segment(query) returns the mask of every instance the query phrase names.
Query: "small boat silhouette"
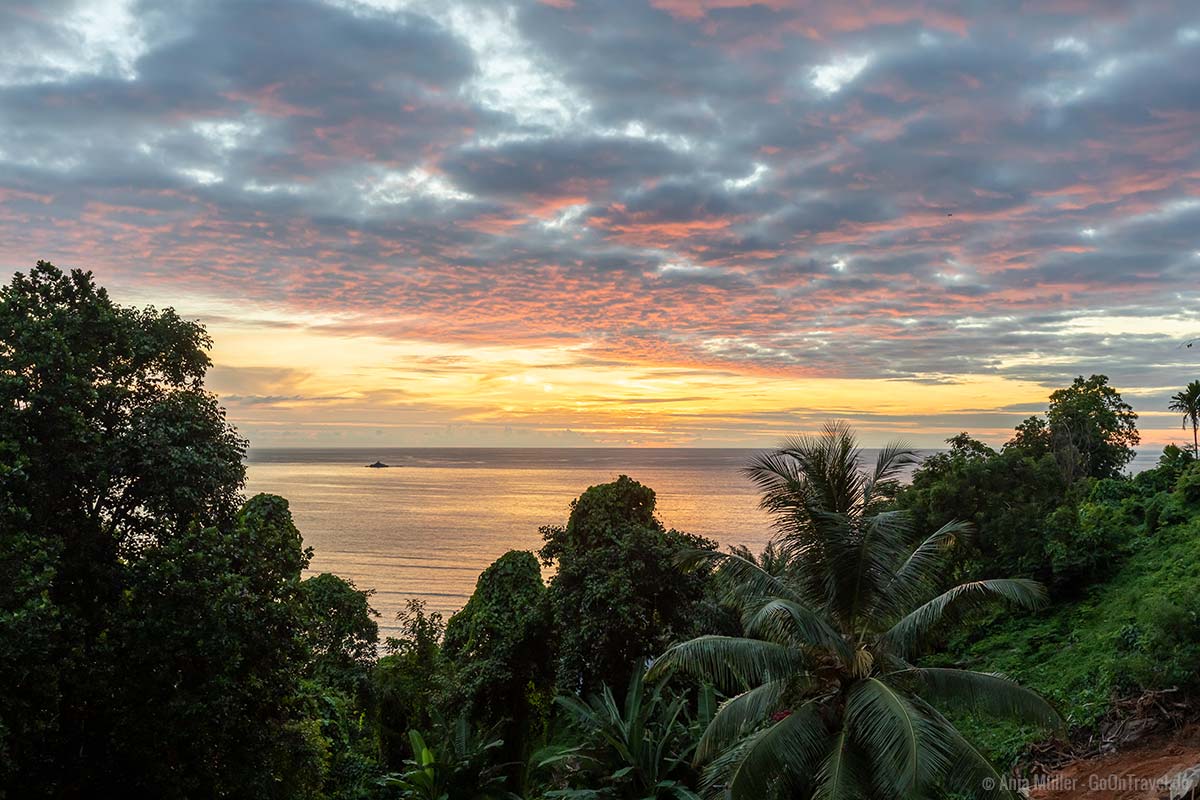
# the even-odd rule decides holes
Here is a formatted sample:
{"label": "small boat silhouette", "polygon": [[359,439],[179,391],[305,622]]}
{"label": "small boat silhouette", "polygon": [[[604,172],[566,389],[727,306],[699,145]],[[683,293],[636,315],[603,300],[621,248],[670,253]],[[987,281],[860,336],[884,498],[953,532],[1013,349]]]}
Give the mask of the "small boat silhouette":
{"label": "small boat silhouette", "polygon": [[368,468],[373,468],[377,469],[382,468],[387,468],[391,465],[389,465],[377,460],[377,461],[371,464],[367,465]]}

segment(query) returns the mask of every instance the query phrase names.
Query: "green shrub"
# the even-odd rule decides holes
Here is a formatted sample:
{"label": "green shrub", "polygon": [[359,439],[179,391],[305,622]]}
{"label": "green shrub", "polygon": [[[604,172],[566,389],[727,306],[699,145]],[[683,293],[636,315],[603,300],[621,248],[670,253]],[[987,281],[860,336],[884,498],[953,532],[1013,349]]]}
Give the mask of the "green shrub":
{"label": "green shrub", "polygon": [[1162,493],[1154,496],[1147,501],[1144,506],[1144,525],[1147,533],[1154,533],[1161,528],[1179,524],[1186,521],[1189,516],[1188,510],[1174,494]]}
{"label": "green shrub", "polygon": [[1189,596],[1177,598],[1158,596],[1150,597],[1138,611],[1136,623],[1123,630],[1122,651],[1117,663],[1119,685],[1128,690],[1179,688],[1186,690],[1195,688],[1200,682],[1200,594],[1200,585],[1193,585]]}
{"label": "green shrub", "polygon": [[1175,485],[1175,496],[1183,503],[1189,505],[1200,504],[1200,463],[1190,465],[1179,477]]}
{"label": "green shrub", "polygon": [[1126,553],[1132,530],[1130,520],[1118,504],[1088,502],[1077,507],[1062,505],[1048,516],[1044,524],[1045,541],[1044,546],[1049,563],[1053,584],[1065,593],[1074,586],[1083,586],[1103,578],[1117,565]]}
{"label": "green shrub", "polygon": [[1144,495],[1148,496],[1163,492],[1169,492],[1173,490],[1178,479],[1195,461],[1194,455],[1174,445],[1167,445],[1155,468],[1143,471],[1135,476],[1132,482]]}
{"label": "green shrub", "polygon": [[1126,479],[1117,479],[1107,478],[1092,482],[1086,497],[1088,502],[1095,503],[1103,503],[1120,504],[1127,499],[1136,497],[1140,494],[1136,486]]}

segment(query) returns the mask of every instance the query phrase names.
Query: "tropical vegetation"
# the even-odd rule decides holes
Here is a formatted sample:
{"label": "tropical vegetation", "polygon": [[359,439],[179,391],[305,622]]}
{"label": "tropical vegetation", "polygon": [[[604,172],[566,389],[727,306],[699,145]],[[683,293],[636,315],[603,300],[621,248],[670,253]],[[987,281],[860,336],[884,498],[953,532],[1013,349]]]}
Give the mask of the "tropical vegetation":
{"label": "tropical vegetation", "polygon": [[310,574],[311,557],[282,497],[243,497],[246,446],[204,384],[212,344],[203,328],[167,309],[121,307],[87,274],[41,262],[0,289],[0,687],[0,797],[459,798],[956,798],[1005,796],[1005,776],[1022,769],[1028,747],[1051,740],[1064,749],[1120,716],[1128,698],[1166,690],[1190,701],[1200,686],[1200,479],[1192,383],[1169,403],[1193,428],[1193,448],[1167,447],[1155,468],[1125,475],[1139,440],[1135,413],[1104,375],[1082,377],[1050,395],[1046,414],[1027,419],[1000,448],[963,433],[927,458],[894,444],[870,464],[847,426],[836,424],[763,454],[746,468],[774,522],[771,543],[758,553],[673,530],[657,517],[655,492],[629,476],[586,489],[560,524],[543,527],[540,551],[505,553],[480,576],[471,599],[447,620],[413,600],[396,622],[400,633],[381,642],[370,591],[336,576]]}
{"label": "tropical vegetation", "polygon": [[916,663],[940,633],[974,609],[999,600],[1032,609],[1045,602],[1041,585],[1022,579],[982,579],[943,589],[941,578],[955,543],[970,533],[968,525],[953,521],[926,535],[917,535],[907,512],[889,507],[901,469],[914,461],[915,453],[898,444],[884,447],[871,471],[861,471],[862,456],[848,427],[832,423],[819,438],[790,440],[779,451],[759,456],[747,472],[762,491],[764,508],[773,513],[784,563],[772,573],[733,554],[701,553],[728,574],[742,612],[743,636],[705,635],[671,647],[656,661],[651,676],[679,669],[708,681],[728,695],[698,743],[698,757],[709,764],[704,787],[733,798],[785,797],[918,797],[939,789],[983,796],[988,785],[998,790],[1003,778],[937,709],[945,704],[1008,715],[1054,730],[1061,723],[1056,711],[1035,694],[1000,675],[942,667],[924,667]]}

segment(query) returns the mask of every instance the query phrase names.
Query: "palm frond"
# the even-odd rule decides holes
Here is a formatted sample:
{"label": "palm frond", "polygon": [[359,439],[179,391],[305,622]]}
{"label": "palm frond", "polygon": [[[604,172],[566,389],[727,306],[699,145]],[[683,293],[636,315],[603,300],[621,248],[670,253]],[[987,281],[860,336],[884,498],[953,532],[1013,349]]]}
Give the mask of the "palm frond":
{"label": "palm frond", "polygon": [[949,747],[951,767],[941,778],[942,786],[950,792],[979,800],[1018,800],[1019,795],[1007,788],[1007,781],[978,750],[939,712],[919,697],[913,697],[912,702],[940,731]]}
{"label": "palm frond", "polygon": [[918,684],[918,693],[934,705],[945,704],[1007,718],[1052,730],[1062,730],[1064,723],[1062,717],[1049,703],[1037,694],[1002,675],[947,668],[913,668],[894,674],[899,678],[913,678]]}
{"label": "palm frond", "polygon": [[778,705],[787,691],[789,683],[786,679],[775,679],[726,700],[720,706],[701,736],[695,752],[695,763],[699,764],[708,761],[719,752],[727,748],[738,738],[748,733],[772,712],[778,709]]}
{"label": "palm frond", "polygon": [[721,578],[726,581],[734,594],[744,598],[781,597],[797,602],[804,603],[804,598],[783,579],[766,571],[755,562],[739,555],[701,549],[690,549],[682,552],[676,559],[676,563],[683,568],[688,569],[707,564],[714,565]]}
{"label": "palm frond", "polygon": [[917,451],[905,442],[897,440],[888,443],[879,451],[873,472],[866,484],[865,501],[868,506],[875,498],[876,488],[885,483],[895,481],[905,469],[917,463],[918,459]]}
{"label": "palm frond", "polygon": [[839,568],[854,575],[853,584],[848,584],[849,594],[840,600],[838,606],[850,626],[857,630],[861,615],[874,605],[874,600],[885,583],[890,581],[908,548],[912,529],[910,515],[903,510],[871,514],[860,523],[861,533],[847,538],[844,563],[838,563]]}
{"label": "palm frond", "polygon": [[876,616],[890,616],[899,614],[926,601],[937,592],[939,580],[943,574],[952,546],[972,533],[974,527],[967,522],[953,521],[944,525],[928,537],[916,547],[880,590],[872,610]]}
{"label": "palm frond", "polygon": [[898,690],[877,678],[868,678],[855,685],[847,695],[846,724],[855,743],[870,755],[873,782],[878,794],[888,797],[907,797],[928,786],[949,768],[949,746],[940,731]]}
{"label": "palm frond", "polygon": [[968,610],[1000,601],[1029,609],[1036,609],[1046,602],[1046,590],[1037,582],[1024,579],[989,579],[962,584],[943,593],[919,607],[898,621],[882,638],[882,642],[896,653],[906,657],[912,654],[927,638],[936,626]]}
{"label": "palm frond", "polygon": [[743,472],[755,486],[761,496],[759,507],[770,513],[776,513],[800,510],[806,507],[805,498],[809,490],[807,478],[794,458],[790,457],[786,451],[779,450],[763,452],[755,454]]}
{"label": "palm frond", "polygon": [[[846,422],[836,421],[825,424],[817,437],[787,438],[779,449],[756,455],[744,472],[762,493],[761,507],[770,512],[780,514],[817,508],[832,512],[853,513],[861,508],[862,490],[867,480],[861,470],[861,456],[854,434]],[[786,525],[787,519],[776,520]]]}
{"label": "palm frond", "polygon": [[[763,800],[780,781],[792,783],[814,772],[828,746],[829,734],[816,708],[815,703],[810,701],[772,725],[746,739],[743,744],[734,749],[732,758],[714,766],[724,771],[726,796],[732,800]],[[709,772],[706,776],[706,783],[710,789],[719,788],[722,772]]]}
{"label": "palm frond", "polygon": [[832,743],[819,769],[813,800],[867,800],[868,795],[865,789],[869,782],[866,762],[857,751],[847,729],[844,725],[840,732],[833,738]]}
{"label": "palm frond", "polygon": [[674,645],[655,661],[647,675],[647,680],[656,680],[670,670],[678,669],[690,675],[708,680],[723,689],[733,687],[740,691],[743,687],[804,671],[805,661],[803,654],[797,649],[774,643],[749,638],[707,635]]}
{"label": "palm frond", "polygon": [[803,440],[800,447],[787,447],[784,451],[796,460],[812,485],[820,507],[827,511],[854,514],[862,509],[863,491],[867,479],[862,470],[861,452],[852,429],[846,421],[832,421],[823,425],[821,434],[814,439]]}
{"label": "palm frond", "polygon": [[783,598],[773,598],[760,605],[752,606],[743,620],[743,625],[746,635],[783,644],[800,645],[830,651],[846,662],[851,658],[851,649],[840,632],[834,628],[824,616],[799,603]]}

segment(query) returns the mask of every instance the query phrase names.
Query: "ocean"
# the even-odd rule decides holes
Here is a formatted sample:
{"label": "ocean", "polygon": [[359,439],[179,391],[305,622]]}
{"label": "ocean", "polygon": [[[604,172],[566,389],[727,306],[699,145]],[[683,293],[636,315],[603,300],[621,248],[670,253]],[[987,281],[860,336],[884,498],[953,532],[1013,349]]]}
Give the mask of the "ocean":
{"label": "ocean", "polygon": [[[510,549],[536,550],[542,542],[539,526],[566,524],[570,502],[588,487],[626,474],[657,491],[659,517],[667,526],[715,539],[722,545],[743,544],[759,550],[770,538],[769,520],[758,507],[755,489],[741,471],[755,451],[734,449],[574,449],[358,448],[352,449],[252,449],[248,455],[247,494],[266,492],[286,497],[306,545],[314,547],[312,572],[332,572],[353,581],[360,588],[373,590],[372,605],[380,614],[381,637],[396,633],[395,619],[409,597],[425,600],[427,609],[449,615],[461,607],[472,592],[478,575],[495,559]],[[1157,454],[1140,452],[1134,470],[1151,466]],[[367,469],[377,459],[392,466],[387,469]]]}

